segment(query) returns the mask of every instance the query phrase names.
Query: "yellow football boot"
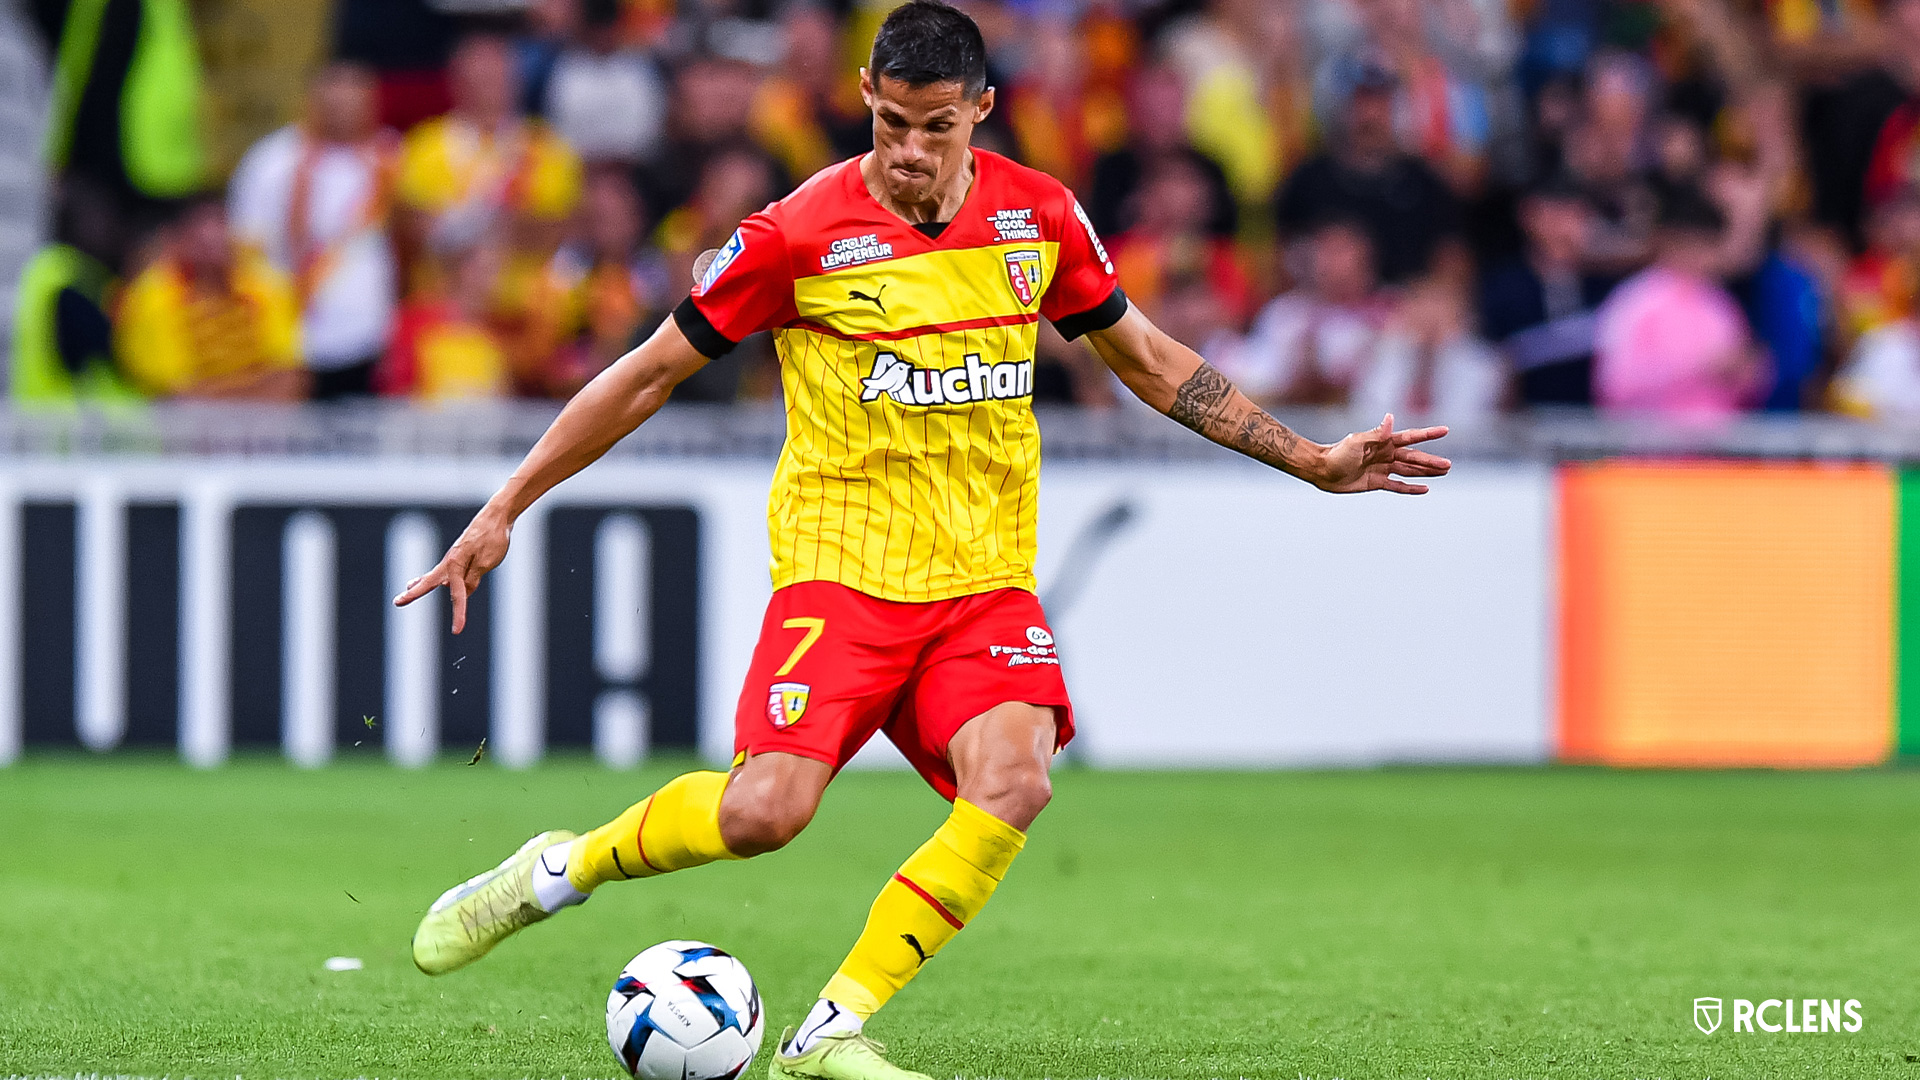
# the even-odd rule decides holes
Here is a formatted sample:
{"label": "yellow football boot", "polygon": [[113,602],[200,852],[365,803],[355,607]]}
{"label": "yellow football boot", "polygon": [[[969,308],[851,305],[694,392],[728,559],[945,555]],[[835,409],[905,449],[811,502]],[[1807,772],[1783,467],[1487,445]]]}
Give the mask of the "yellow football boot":
{"label": "yellow football boot", "polygon": [[822,1036],[803,1054],[788,1056],[783,1051],[791,1040],[793,1029],[788,1028],[776,1046],[769,1067],[769,1080],[932,1080],[927,1075],[900,1068],[884,1058],[884,1046],[858,1032]]}
{"label": "yellow football boot", "polygon": [[575,839],[575,834],[560,829],[536,835],[496,867],[442,893],[419,924],[412,942],[412,955],[417,968],[428,975],[441,975],[477,961],[508,935],[550,916],[536,901],[531,878],[536,861],[546,848]]}

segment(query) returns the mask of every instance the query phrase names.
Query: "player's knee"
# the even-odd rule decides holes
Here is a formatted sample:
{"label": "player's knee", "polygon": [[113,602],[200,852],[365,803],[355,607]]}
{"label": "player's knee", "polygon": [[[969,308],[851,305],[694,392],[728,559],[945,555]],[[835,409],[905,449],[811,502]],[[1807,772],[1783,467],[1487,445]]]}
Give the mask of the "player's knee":
{"label": "player's knee", "polygon": [[720,819],[722,838],[729,851],[736,855],[749,857],[776,851],[790,843],[809,824],[815,808],[809,801],[782,797],[768,793],[727,800],[722,803]]}
{"label": "player's knee", "polygon": [[1051,800],[1050,776],[1044,763],[1024,761],[988,770],[976,792],[962,794],[968,801],[1017,829],[1026,830]]}

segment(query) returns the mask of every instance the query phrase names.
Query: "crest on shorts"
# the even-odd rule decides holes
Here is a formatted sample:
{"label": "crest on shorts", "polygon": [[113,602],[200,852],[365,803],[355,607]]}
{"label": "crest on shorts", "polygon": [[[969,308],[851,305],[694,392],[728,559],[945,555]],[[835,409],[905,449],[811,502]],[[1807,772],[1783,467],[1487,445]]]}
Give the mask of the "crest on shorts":
{"label": "crest on shorts", "polygon": [[1014,293],[1022,305],[1031,305],[1041,292],[1042,270],[1042,259],[1039,251],[1027,249],[1006,252],[1005,258],[1010,284]]}
{"label": "crest on shorts", "polygon": [[809,684],[790,682],[780,682],[770,686],[767,707],[768,718],[774,727],[783,729],[799,722],[806,712],[810,694]]}

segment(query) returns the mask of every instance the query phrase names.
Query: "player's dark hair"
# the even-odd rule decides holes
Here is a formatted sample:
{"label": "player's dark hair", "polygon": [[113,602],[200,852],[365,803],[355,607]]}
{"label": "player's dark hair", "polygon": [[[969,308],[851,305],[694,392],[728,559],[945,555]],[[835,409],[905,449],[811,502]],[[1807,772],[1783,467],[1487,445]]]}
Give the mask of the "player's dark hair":
{"label": "player's dark hair", "polygon": [[939,0],[909,0],[889,13],[875,37],[868,67],[874,82],[885,76],[918,87],[947,82],[959,82],[967,99],[977,99],[987,87],[986,47],[979,27],[970,16]]}

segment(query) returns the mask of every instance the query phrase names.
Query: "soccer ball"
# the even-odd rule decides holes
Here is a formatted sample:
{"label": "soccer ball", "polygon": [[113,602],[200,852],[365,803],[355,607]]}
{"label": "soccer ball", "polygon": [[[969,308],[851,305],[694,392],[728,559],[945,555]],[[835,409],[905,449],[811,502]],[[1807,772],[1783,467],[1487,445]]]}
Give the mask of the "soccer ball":
{"label": "soccer ball", "polygon": [[744,964],[726,952],[699,941],[666,941],[642,951],[622,970],[607,1000],[608,1043],[629,1073],[639,1080],[731,1080],[742,1075],[755,1057],[764,1033],[760,995]]}

